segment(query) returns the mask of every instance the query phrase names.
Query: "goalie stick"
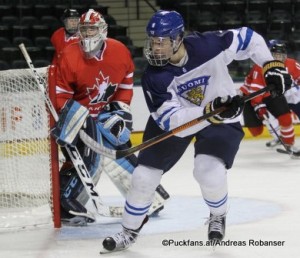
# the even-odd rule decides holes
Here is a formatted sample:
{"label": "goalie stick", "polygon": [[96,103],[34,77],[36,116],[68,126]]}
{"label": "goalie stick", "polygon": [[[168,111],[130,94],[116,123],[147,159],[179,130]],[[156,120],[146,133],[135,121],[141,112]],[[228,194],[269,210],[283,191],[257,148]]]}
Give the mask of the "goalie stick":
{"label": "goalie stick", "polygon": [[[211,112],[199,117],[192,120],[169,131],[167,131],[144,142],[140,144],[127,149],[121,150],[114,150],[106,147],[96,142],[90,137],[82,130],[80,132],[80,137],[83,142],[94,151],[105,156],[109,157],[113,159],[119,159],[130,155],[138,151],[142,150],[160,142],[174,135],[195,125],[202,122],[207,119],[213,116],[222,112],[228,108],[224,106]],[[243,98],[243,101],[246,102],[267,91],[268,91],[274,87],[270,85],[248,95]]]}
{"label": "goalie stick", "polygon": [[[91,199],[94,206],[97,211],[97,213],[103,216],[116,217],[121,217],[123,213],[123,207],[117,207],[105,206],[102,202],[91,177],[87,169],[77,148],[78,147],[66,146],[66,149],[76,170],[78,175],[86,190],[88,194]],[[33,65],[32,61],[28,53],[24,44],[22,42],[19,47],[39,87],[42,93],[46,103],[55,121],[58,121],[58,115],[50,99],[47,94],[46,89],[46,84],[44,80],[37,71]]]}

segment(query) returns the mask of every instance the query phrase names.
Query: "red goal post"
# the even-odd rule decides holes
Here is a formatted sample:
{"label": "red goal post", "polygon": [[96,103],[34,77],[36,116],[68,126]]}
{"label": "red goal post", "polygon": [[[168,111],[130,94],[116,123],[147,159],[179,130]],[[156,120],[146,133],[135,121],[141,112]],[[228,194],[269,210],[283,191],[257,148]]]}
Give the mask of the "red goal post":
{"label": "red goal post", "polygon": [[[56,228],[61,227],[60,216],[59,160],[58,149],[56,144],[50,136],[50,129],[54,123],[54,121],[47,109],[43,95],[29,69],[16,69],[0,71],[0,188],[0,215],[1,217],[0,228],[21,227],[46,223],[49,222],[49,219],[44,221],[41,217],[46,215],[49,208],[49,216]],[[55,107],[55,67],[37,68],[40,75],[44,78],[47,83],[49,96]]]}

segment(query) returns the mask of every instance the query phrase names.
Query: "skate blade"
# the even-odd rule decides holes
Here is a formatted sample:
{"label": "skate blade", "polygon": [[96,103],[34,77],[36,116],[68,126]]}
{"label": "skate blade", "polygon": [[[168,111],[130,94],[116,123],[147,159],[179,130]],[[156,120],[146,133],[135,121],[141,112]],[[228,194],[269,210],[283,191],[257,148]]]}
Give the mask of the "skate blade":
{"label": "skate blade", "polygon": [[106,254],[114,252],[115,251],[110,251],[106,249],[102,248],[104,249],[100,250],[100,254]]}
{"label": "skate blade", "polygon": [[210,244],[212,248],[212,251],[215,251],[218,244],[219,244],[220,240],[218,239],[211,239],[210,241],[211,243]]}
{"label": "skate blade", "polygon": [[275,150],[279,153],[291,155],[289,156],[293,159],[300,159],[300,154],[299,150],[298,152],[289,152],[286,150],[281,149],[277,149]]}
{"label": "skate blade", "polygon": [[128,249],[130,247],[125,248],[112,250],[108,250],[103,247],[102,250],[101,249],[99,253],[101,254],[105,254],[119,252],[123,251]]}
{"label": "skate blade", "polygon": [[102,250],[101,249],[99,253],[102,254],[108,254],[118,252],[126,249],[118,250],[111,250],[111,251],[104,248]]}
{"label": "skate blade", "polygon": [[300,155],[298,154],[296,155],[292,154],[290,155],[291,159],[295,159],[299,160],[300,159]]}

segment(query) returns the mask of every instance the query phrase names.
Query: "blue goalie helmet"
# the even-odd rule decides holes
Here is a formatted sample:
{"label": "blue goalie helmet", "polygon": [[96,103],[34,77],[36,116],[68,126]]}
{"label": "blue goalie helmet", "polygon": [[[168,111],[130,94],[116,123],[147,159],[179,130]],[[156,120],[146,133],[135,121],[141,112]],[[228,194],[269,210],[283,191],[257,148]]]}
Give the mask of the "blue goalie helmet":
{"label": "blue goalie helmet", "polygon": [[184,22],[182,16],[178,12],[174,11],[158,11],[150,19],[146,28],[147,36],[145,43],[144,50],[144,54],[148,61],[150,65],[155,66],[163,66],[167,64],[172,56],[177,52],[183,40],[184,30]]}

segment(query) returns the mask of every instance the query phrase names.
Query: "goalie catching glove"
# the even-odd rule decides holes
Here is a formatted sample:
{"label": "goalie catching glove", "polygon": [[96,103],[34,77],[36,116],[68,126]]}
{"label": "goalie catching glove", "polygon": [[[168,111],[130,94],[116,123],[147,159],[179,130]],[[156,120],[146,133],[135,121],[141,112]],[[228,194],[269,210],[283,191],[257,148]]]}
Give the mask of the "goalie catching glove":
{"label": "goalie catching glove", "polygon": [[232,119],[240,115],[242,111],[244,106],[244,102],[242,97],[238,95],[237,95],[233,97],[229,96],[223,97],[218,97],[216,98],[212,101],[207,104],[204,109],[204,114],[208,114],[217,109],[225,106],[227,109],[207,119],[210,123],[214,124],[218,124],[223,122],[224,120],[228,119]]}
{"label": "goalie catching glove", "polygon": [[291,76],[288,72],[283,62],[277,60],[273,60],[268,62],[264,64],[263,69],[263,74],[265,79],[266,85],[272,87],[270,90],[271,94],[273,97],[282,95],[283,94],[289,89],[290,89],[292,84],[292,80]]}
{"label": "goalie catching glove", "polygon": [[130,140],[130,134],[132,130],[132,115],[129,106],[125,103],[119,101],[115,101],[110,103],[106,105],[103,111],[99,114],[97,119],[98,123],[97,124],[99,129],[105,138],[112,144],[116,146],[124,144]]}
{"label": "goalie catching glove", "polygon": [[55,126],[51,131],[52,136],[56,139],[57,144],[63,146],[68,145],[75,146],[77,142],[78,137],[78,133],[86,120],[89,114],[88,109],[80,104],[76,101],[70,98],[66,103],[61,112],[58,120]]}

